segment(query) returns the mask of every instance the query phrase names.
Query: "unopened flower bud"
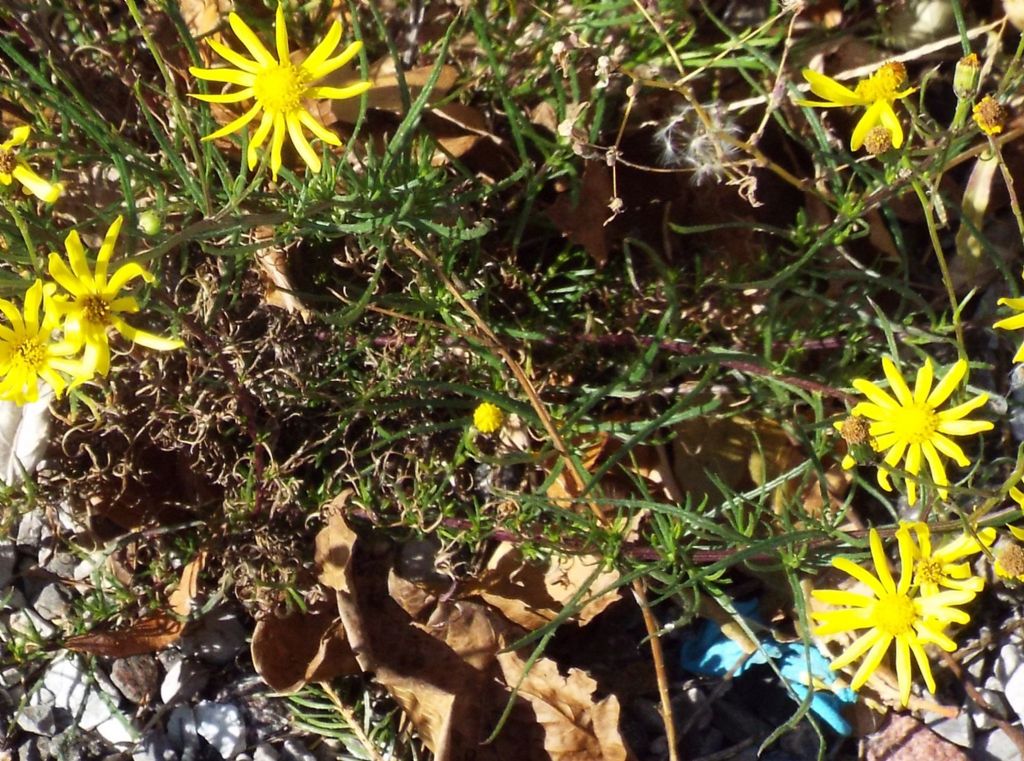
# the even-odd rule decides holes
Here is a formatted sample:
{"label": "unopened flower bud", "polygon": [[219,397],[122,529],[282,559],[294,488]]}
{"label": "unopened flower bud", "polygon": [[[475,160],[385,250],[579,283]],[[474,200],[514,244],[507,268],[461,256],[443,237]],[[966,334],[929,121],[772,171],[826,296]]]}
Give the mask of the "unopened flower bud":
{"label": "unopened flower bud", "polygon": [[975,94],[980,77],[980,62],[976,53],[971,53],[959,60],[955,68],[953,80],[953,87],[956,97],[961,100],[968,100]]}
{"label": "unopened flower bud", "polygon": [[141,232],[148,236],[152,236],[158,233],[161,227],[161,216],[152,210],[145,210],[139,214],[138,221],[138,227]]}

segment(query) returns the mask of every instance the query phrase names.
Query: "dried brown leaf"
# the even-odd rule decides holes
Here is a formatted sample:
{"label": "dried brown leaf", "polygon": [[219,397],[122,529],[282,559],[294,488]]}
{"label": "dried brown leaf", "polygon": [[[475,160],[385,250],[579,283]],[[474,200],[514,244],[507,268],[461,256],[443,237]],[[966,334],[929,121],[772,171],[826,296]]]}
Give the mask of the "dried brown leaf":
{"label": "dried brown leaf", "polygon": [[[613,569],[600,570],[602,559],[594,555],[582,555],[554,557],[543,563],[528,563],[519,551],[510,545],[504,544],[495,551],[479,579],[469,584],[466,594],[477,594],[496,608],[511,621],[531,631],[550,623],[579,592],[587,581],[591,582],[585,598],[615,584],[620,575]],[[584,604],[573,620],[585,625],[621,598],[616,589]]]}
{"label": "dried brown leaf", "polygon": [[275,692],[286,693],[297,691],[310,681],[328,681],[334,678],[358,673],[358,667],[338,620],[336,608],[328,604],[303,612],[297,612],[284,618],[268,617],[258,622],[254,631],[251,646],[253,664],[261,677]]}
{"label": "dried brown leaf", "polygon": [[64,645],[70,650],[117,658],[121,658],[159,651],[178,640],[185,628],[186,620],[198,591],[198,576],[205,564],[207,553],[201,550],[193,560],[184,567],[178,587],[169,597],[167,612],[158,612],[144,616],[125,628],[111,631],[95,631],[67,639]]}
{"label": "dried brown leaf", "polygon": [[178,4],[181,15],[187,26],[194,36],[198,37],[208,34],[219,26],[221,22],[234,8],[233,0],[179,0]]}
{"label": "dried brown leaf", "polygon": [[618,729],[620,708],[616,696],[610,695],[598,701],[593,698],[598,684],[582,670],[571,668],[566,676],[561,675],[555,662],[546,658],[538,658],[526,672],[526,661],[514,652],[504,652],[496,656],[508,685],[519,685],[517,694],[531,705],[543,730],[543,744],[551,761],[625,761],[630,756]]}
{"label": "dried brown leaf", "polygon": [[609,244],[605,223],[609,216],[609,204],[614,196],[610,168],[602,161],[587,161],[584,170],[578,200],[574,203],[569,192],[561,194],[546,212],[551,220],[572,243],[582,246],[598,267],[603,267],[607,262],[609,254]]}
{"label": "dried brown leaf", "polygon": [[[366,96],[368,107],[398,114],[403,113],[403,104],[394,59],[390,56],[377,60],[370,68],[369,79],[372,85]],[[328,112],[319,114],[327,127],[338,121],[353,125],[357,121],[360,111],[360,98],[335,100],[327,104]],[[431,77],[434,66],[417,68],[404,72],[404,79],[409,92],[410,102],[416,100],[425,88]],[[443,64],[427,104],[432,105],[450,91],[457,79],[457,68]],[[323,84],[334,86],[344,86],[353,82],[352,72],[336,72],[323,80]]]}
{"label": "dried brown leaf", "polygon": [[267,304],[299,315],[307,323],[313,314],[294,293],[295,289],[287,270],[287,253],[280,247],[273,244],[274,231],[272,227],[262,226],[255,229],[255,238],[267,241],[268,245],[256,249],[255,258],[264,287],[264,297]]}

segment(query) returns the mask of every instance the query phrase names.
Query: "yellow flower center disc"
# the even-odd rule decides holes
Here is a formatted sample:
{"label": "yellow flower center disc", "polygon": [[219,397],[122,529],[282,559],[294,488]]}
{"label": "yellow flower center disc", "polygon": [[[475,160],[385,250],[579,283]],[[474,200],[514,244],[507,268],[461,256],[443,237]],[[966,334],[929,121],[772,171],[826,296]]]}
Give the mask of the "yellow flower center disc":
{"label": "yellow flower center disc", "polygon": [[45,365],[46,361],[46,351],[41,342],[37,339],[26,339],[15,348],[14,353],[14,361],[21,364],[28,369],[34,372]]}
{"label": "yellow flower center disc", "polygon": [[918,583],[925,583],[938,584],[942,577],[942,568],[940,563],[934,560],[926,560],[922,559],[917,563],[916,570],[916,578]]}
{"label": "yellow flower center disc", "polygon": [[911,444],[919,444],[932,439],[938,428],[939,420],[935,411],[927,407],[919,405],[914,405],[892,410],[893,420],[893,430]]}
{"label": "yellow flower center disc", "polygon": [[82,307],[85,318],[90,322],[97,325],[109,325],[110,310],[109,305],[102,297],[96,296],[88,296],[83,301]]}
{"label": "yellow flower center disc", "polygon": [[254,84],[254,96],[267,112],[274,113],[289,113],[299,108],[301,98],[306,88],[306,76],[300,68],[290,64],[286,64],[267,68],[259,73]]}
{"label": "yellow flower center disc", "polygon": [[897,636],[909,633],[913,624],[917,619],[917,612],[913,602],[910,597],[904,594],[895,594],[882,597],[874,604],[873,616],[877,629],[893,636]]}
{"label": "yellow flower center disc", "polygon": [[883,100],[892,100],[896,98],[900,88],[906,81],[906,70],[902,63],[890,62],[885,64],[867,79],[858,83],[855,92],[867,101],[872,102]]}

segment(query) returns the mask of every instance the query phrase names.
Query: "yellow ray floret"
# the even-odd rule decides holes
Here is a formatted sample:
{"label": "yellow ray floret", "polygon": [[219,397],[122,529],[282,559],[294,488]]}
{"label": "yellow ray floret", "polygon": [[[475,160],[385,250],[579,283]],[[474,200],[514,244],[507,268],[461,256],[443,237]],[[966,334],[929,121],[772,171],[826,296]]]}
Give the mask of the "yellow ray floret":
{"label": "yellow ray floret", "polygon": [[907,79],[906,69],[901,62],[889,62],[884,64],[869,77],[859,82],[855,89],[851,90],[834,79],[810,69],[804,69],[802,73],[809,84],[812,92],[823,100],[796,100],[797,105],[816,107],[866,107],[866,111],[857,124],[851,138],[851,150],[858,150],[863,144],[868,133],[879,124],[889,131],[893,148],[900,148],[904,141],[904,132],[893,107],[894,101],[911,95],[917,88],[900,89]]}
{"label": "yellow ray floret", "polygon": [[22,311],[7,299],[0,299],[0,311],[6,318],[8,325],[0,325],[0,397],[20,405],[38,400],[38,383],[40,379],[52,387],[56,396],[60,397],[69,383],[64,376],[71,376],[72,386],[89,379],[91,372],[74,356],[79,348],[66,341],[54,341],[51,337],[59,325],[60,318],[49,293],[39,279],[34,284],[26,291]]}
{"label": "yellow ray floret", "polygon": [[[912,505],[917,501],[917,477],[923,460],[927,462],[932,482],[937,486],[942,500],[947,497],[948,478],[942,456],[951,458],[961,467],[969,466],[970,462],[960,446],[948,437],[970,435],[993,429],[993,424],[988,421],[964,419],[968,414],[986,403],[989,395],[983,394],[946,410],[938,409],[947,401],[967,373],[967,362],[959,359],[933,390],[934,372],[930,359],[918,370],[913,393],[899,373],[892,359],[885,357],[882,362],[885,375],[889,383],[891,394],[866,379],[855,379],[852,385],[869,399],[854,406],[850,414],[870,419],[871,445],[875,451],[885,451],[884,466],[879,468],[877,478],[879,485],[888,492],[892,490],[887,470],[897,467],[902,459],[907,475],[906,482],[908,502]],[[852,468],[857,462],[848,454],[843,461],[843,468]]]}
{"label": "yellow ray floret", "polygon": [[202,139],[212,140],[243,129],[262,112],[262,117],[248,145],[247,162],[251,171],[258,162],[259,150],[270,134],[270,160],[272,175],[276,178],[282,164],[282,148],[287,135],[307,166],[315,173],[321,170],[321,161],[303,132],[304,127],[327,144],[341,146],[338,136],[320,124],[302,102],[308,99],[344,99],[358,96],[371,87],[370,82],[360,81],[344,87],[316,86],[317,82],[351,61],[361,49],[362,42],[352,42],[339,55],[331,56],[341,40],[341,24],[336,19],[322,42],[299,64],[292,63],[283,8],[278,4],[275,25],[276,59],[251,29],[236,13],[228,16],[230,27],[252,58],[247,58],[213,39],[209,40],[211,47],[234,68],[209,69],[190,67],[190,72],[197,78],[241,87],[234,92],[213,95],[191,94],[193,98],[216,103],[232,103],[255,99],[255,104],[242,115]]}
{"label": "yellow ray floret", "polygon": [[22,125],[13,129],[8,140],[0,144],[0,184],[10,185],[13,180],[17,180],[23,187],[24,193],[34,195],[41,200],[47,203],[54,203],[63,192],[64,188],[62,183],[51,183],[40,176],[19,157],[14,149],[28,141],[31,132],[30,127]]}
{"label": "yellow ray floret", "polygon": [[[1011,330],[1016,330],[1024,328],[1024,298],[999,298],[998,305],[1007,306],[1019,313],[995,322],[993,327],[998,329]],[[1013,361],[1018,363],[1024,361],[1024,344],[1023,342],[1013,357]]]}
{"label": "yellow ray floret", "polygon": [[845,607],[840,610],[811,613],[819,623],[814,632],[818,636],[830,635],[867,629],[830,665],[833,670],[840,669],[864,656],[851,682],[853,690],[859,689],[882,663],[891,646],[895,642],[895,661],[901,704],[908,705],[913,680],[911,654],[929,689],[934,694],[935,684],[924,646],[932,642],[948,652],[956,650],[956,644],[942,631],[951,623],[967,624],[971,617],[957,607],[971,601],[976,594],[969,590],[953,590],[931,593],[910,586],[913,575],[913,556],[908,532],[898,535],[901,560],[901,571],[898,584],[892,577],[878,532],[870,529],[870,545],[875,575],[845,558],[834,558],[833,565],[864,584],[871,594],[842,590],[813,590],[812,596],[823,603]]}
{"label": "yellow ray floret", "polygon": [[111,328],[130,341],[155,350],[164,351],[181,348],[183,344],[179,339],[166,338],[132,327],[120,315],[139,312],[139,306],[134,297],[122,295],[122,290],[133,280],[140,277],[148,283],[154,280],[154,276],[137,263],[124,264],[108,277],[107,270],[123,221],[119,215],[108,229],[97,257],[94,270],[90,270],[81,241],[76,231],[70,232],[65,241],[68,264],[55,252],[49,255],[49,274],[65,292],[54,299],[55,309],[64,318],[63,327],[66,340],[78,347],[84,347],[83,363],[91,370],[100,375],[108,374],[110,359],[108,332]]}

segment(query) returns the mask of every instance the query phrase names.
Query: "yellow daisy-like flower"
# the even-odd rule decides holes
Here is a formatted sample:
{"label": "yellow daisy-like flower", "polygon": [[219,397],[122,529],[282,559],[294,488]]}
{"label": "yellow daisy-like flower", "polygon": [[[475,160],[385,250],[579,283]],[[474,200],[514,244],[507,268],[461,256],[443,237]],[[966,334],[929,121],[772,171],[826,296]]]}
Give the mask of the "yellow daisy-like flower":
{"label": "yellow daisy-like flower", "polygon": [[119,215],[109,227],[97,256],[94,270],[90,270],[79,235],[75,230],[66,237],[65,244],[70,269],[56,252],[50,253],[48,267],[50,275],[67,293],[54,298],[55,309],[64,318],[63,329],[66,340],[78,347],[84,347],[83,363],[92,371],[105,376],[109,370],[110,355],[108,331],[112,328],[129,340],[155,350],[166,351],[184,347],[179,339],[166,338],[129,326],[120,315],[139,312],[139,306],[134,297],[121,295],[121,291],[133,280],[140,277],[147,282],[153,282],[154,276],[137,263],[124,264],[108,277],[108,265],[124,219]]}
{"label": "yellow daisy-like flower", "polygon": [[[995,322],[993,327],[997,329],[1010,330],[1015,330],[1024,328],[1024,298],[1000,298],[997,303],[1002,306],[1007,306],[1019,313]],[[1022,343],[1015,354],[1012,361],[1018,363],[1024,361],[1024,343]]]}
{"label": "yellow daisy-like flower", "polygon": [[901,545],[909,548],[913,562],[913,585],[928,595],[939,593],[941,587],[978,593],[984,588],[984,579],[973,574],[969,563],[960,561],[969,556],[981,552],[983,547],[990,547],[997,536],[994,528],[984,528],[978,531],[976,537],[965,533],[933,551],[929,527],[925,522],[902,522],[897,532],[897,537],[907,536],[908,541]]}
{"label": "yellow daisy-like flower", "polygon": [[9,185],[15,180],[22,184],[25,193],[34,195],[46,203],[54,203],[63,192],[64,188],[62,183],[51,183],[40,176],[18,157],[17,153],[14,149],[27,141],[31,132],[30,127],[22,125],[12,130],[10,138],[0,145],[0,184]]}
{"label": "yellow daisy-like flower", "polygon": [[[937,409],[949,398],[966,374],[967,362],[959,359],[933,390],[934,373],[930,359],[918,371],[913,393],[904,381],[891,358],[885,357],[882,362],[885,375],[895,397],[867,379],[855,379],[852,385],[869,399],[854,406],[850,414],[870,419],[871,446],[877,451],[888,451],[883,460],[886,467],[893,468],[902,460],[909,476],[906,480],[908,502],[912,505],[917,501],[917,477],[923,459],[927,462],[933,483],[937,486],[942,500],[947,497],[948,478],[941,455],[951,458],[962,468],[971,464],[960,446],[948,437],[970,435],[993,429],[990,421],[966,420],[964,416],[987,403],[988,394],[982,394],[947,410]],[[888,472],[880,467],[877,474],[877,482],[886,491],[892,490]],[[857,462],[848,454],[842,462],[844,468],[852,468]]]}
{"label": "yellow daisy-like flower", "polygon": [[484,402],[476,407],[473,417],[474,425],[480,432],[487,434],[493,433],[499,430],[502,426],[504,422],[504,413],[499,407],[489,402]]}
{"label": "yellow daisy-like flower", "polygon": [[860,81],[853,91],[832,78],[806,68],[801,72],[810,85],[811,92],[824,100],[817,101],[800,99],[796,101],[797,105],[816,107],[844,107],[859,106],[868,108],[855,127],[851,140],[851,150],[859,150],[871,130],[879,124],[889,131],[893,148],[900,148],[904,141],[904,132],[893,107],[894,101],[911,95],[917,88],[899,89],[906,83],[907,75],[904,65],[898,62],[887,62],[866,79]]}
{"label": "yellow daisy-like flower", "polygon": [[992,136],[1000,134],[1003,130],[1010,117],[1009,109],[987,94],[983,99],[972,107],[972,118],[984,134]]}
{"label": "yellow daisy-like flower", "polygon": [[[0,310],[10,324],[0,326],[0,397],[20,405],[38,400],[38,380],[41,379],[52,387],[57,397],[61,396],[68,384],[63,374],[72,376],[72,386],[89,379],[91,373],[79,360],[70,358],[78,352],[78,347],[67,341],[54,342],[51,335],[59,328],[60,317],[41,280],[37,280],[26,292],[22,311],[7,299],[0,299]],[[42,320],[39,314],[42,306]]]}
{"label": "yellow daisy-like flower", "polygon": [[901,571],[898,585],[891,575],[878,532],[871,528],[869,541],[876,575],[844,558],[834,558],[833,565],[866,585],[872,594],[841,590],[813,590],[814,598],[830,605],[845,606],[845,609],[811,613],[820,624],[813,632],[817,635],[828,635],[867,629],[830,665],[833,670],[840,669],[864,656],[850,684],[854,690],[859,689],[879,666],[894,641],[896,672],[902,706],[908,704],[913,680],[911,661],[912,654],[930,692],[935,693],[935,684],[924,648],[925,644],[934,643],[948,652],[954,651],[957,645],[941,631],[951,623],[967,624],[970,616],[956,607],[970,602],[976,594],[968,590],[950,590],[929,594],[920,589],[912,590],[913,556],[908,532],[898,537],[901,559]]}
{"label": "yellow daisy-like flower", "polygon": [[271,132],[271,170],[275,180],[282,163],[282,146],[287,135],[307,166],[316,174],[321,168],[321,161],[303,133],[303,126],[329,145],[341,146],[338,136],[322,126],[303,104],[304,99],[344,99],[358,96],[371,87],[369,82],[361,81],[344,87],[318,86],[314,83],[343,66],[356,56],[362,46],[362,42],[352,42],[338,56],[330,57],[340,42],[342,32],[340,23],[335,20],[323,41],[298,65],[291,62],[283,7],[279,3],[276,14],[276,59],[238,15],[231,13],[228,18],[232,30],[251,55],[249,59],[211,38],[209,42],[212,48],[234,68],[209,69],[190,67],[190,72],[199,79],[236,85],[243,88],[232,93],[208,95],[191,93],[194,98],[215,103],[234,103],[254,98],[255,104],[241,116],[202,139],[207,141],[222,137],[243,128],[262,111],[263,116],[248,145],[247,160],[250,171],[258,162],[259,149]]}

